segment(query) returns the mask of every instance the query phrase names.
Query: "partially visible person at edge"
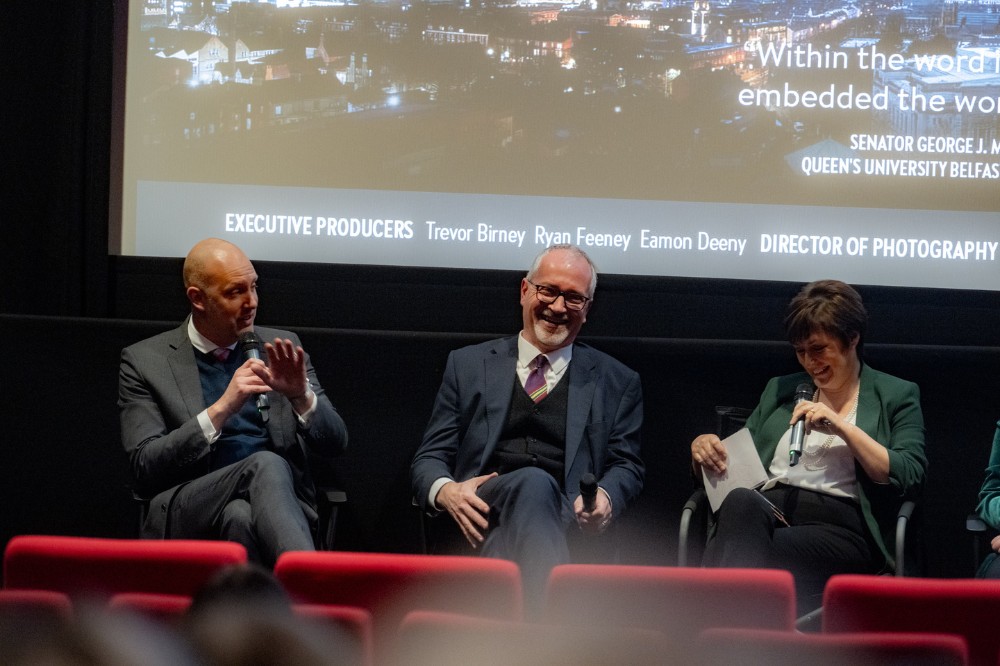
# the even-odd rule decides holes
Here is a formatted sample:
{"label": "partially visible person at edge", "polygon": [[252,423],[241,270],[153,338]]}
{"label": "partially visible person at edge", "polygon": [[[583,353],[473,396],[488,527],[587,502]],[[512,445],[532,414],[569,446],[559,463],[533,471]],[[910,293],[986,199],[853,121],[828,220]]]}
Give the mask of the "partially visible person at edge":
{"label": "partially visible person at edge", "polygon": [[[979,501],[976,512],[983,521],[994,531],[1000,530],[1000,422],[998,422],[983,483],[979,492]],[[984,559],[976,575],[980,578],[1000,579],[1000,534],[991,538],[990,551]]]}
{"label": "partially visible person at edge", "polygon": [[[783,323],[803,372],[771,379],[746,424],[769,478],[764,490],[736,489],[726,496],[717,513],[714,533],[710,536],[703,559],[705,566],[779,568],[791,571],[795,577],[800,613],[819,606],[827,578],[838,573],[875,573],[892,569],[895,520],[901,502],[919,493],[925,478],[924,424],[917,385],[873,369],[862,360],[867,314],[858,291],[841,281],[823,280],[805,285],[790,303]],[[692,440],[692,464],[717,474],[727,470],[727,449],[717,435],[705,433]],[[791,425],[803,418],[805,437],[800,461],[791,466],[789,448]],[[810,398],[795,404],[797,387],[804,382],[816,385]]]}
{"label": "partially visible person at edge", "polygon": [[[283,551],[314,549],[314,531],[317,518],[314,487],[308,461],[310,456],[329,458],[343,451],[347,442],[347,428],[323,390],[307,354],[294,333],[256,326],[258,276],[250,260],[237,246],[213,237],[193,246],[183,265],[184,288],[191,307],[190,315],[179,327],[123,349],[119,375],[119,405],[122,441],[140,494],[151,500],[141,536],[149,538],[224,539],[244,544],[251,559],[271,567]],[[244,357],[236,343],[241,334],[253,331],[263,341],[265,359]],[[255,404],[259,395],[268,396],[267,417]]]}

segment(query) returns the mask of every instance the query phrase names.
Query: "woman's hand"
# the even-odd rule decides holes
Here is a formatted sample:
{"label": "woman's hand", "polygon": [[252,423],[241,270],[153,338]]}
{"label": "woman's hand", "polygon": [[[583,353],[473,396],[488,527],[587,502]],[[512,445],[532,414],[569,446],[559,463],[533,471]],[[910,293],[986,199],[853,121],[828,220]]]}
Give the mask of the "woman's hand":
{"label": "woman's hand", "polygon": [[875,483],[886,484],[889,480],[889,457],[887,448],[822,402],[802,401],[794,407],[790,423],[794,424],[801,416],[804,420],[806,433],[814,430],[827,435],[835,435],[844,441],[864,471]]}
{"label": "woman's hand", "polygon": [[691,451],[692,461],[695,466],[700,466],[710,471],[721,474],[726,471],[727,452],[725,446],[716,434],[704,434],[695,438],[691,445]]}
{"label": "woman's hand", "polygon": [[844,429],[847,423],[841,416],[828,406],[821,402],[802,401],[794,407],[789,426],[795,424],[800,418],[804,419],[805,433],[816,431],[828,435],[835,435],[844,439]]}

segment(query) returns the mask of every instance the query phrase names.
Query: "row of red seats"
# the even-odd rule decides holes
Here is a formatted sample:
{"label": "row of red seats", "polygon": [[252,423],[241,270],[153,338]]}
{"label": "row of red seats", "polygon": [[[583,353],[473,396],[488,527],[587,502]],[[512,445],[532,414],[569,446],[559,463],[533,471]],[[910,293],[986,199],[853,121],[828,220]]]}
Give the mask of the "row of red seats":
{"label": "row of red seats", "polygon": [[[548,584],[542,625],[524,622],[520,573],[512,562],[484,558],[337,552],[283,554],[273,572],[301,609],[360,609],[360,627],[370,627],[371,661],[382,662],[404,653],[407,663],[441,663],[444,649],[457,658],[466,647],[482,661],[484,654],[504,655],[517,648],[525,651],[522,658],[585,649],[585,662],[662,663],[664,659],[731,663],[737,654],[760,656],[743,662],[789,663],[807,658],[822,663],[912,663],[919,652],[932,663],[997,664],[1000,640],[992,619],[1000,615],[1000,586],[987,581],[914,579],[868,576],[836,576],[825,590],[822,634],[805,634],[794,632],[795,594],[791,575],[783,571],[611,565],[564,565],[554,570]],[[188,599],[220,568],[247,560],[241,545],[221,542],[125,540],[24,536],[11,540],[4,554],[4,589],[0,597],[23,602],[32,594],[100,595],[134,607],[176,603],[180,613]]]}

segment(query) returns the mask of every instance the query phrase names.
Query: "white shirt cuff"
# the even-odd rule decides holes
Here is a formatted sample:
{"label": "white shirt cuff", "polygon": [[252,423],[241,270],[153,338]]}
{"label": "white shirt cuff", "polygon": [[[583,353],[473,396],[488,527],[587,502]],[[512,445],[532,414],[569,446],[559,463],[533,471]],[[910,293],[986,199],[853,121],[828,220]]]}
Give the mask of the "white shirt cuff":
{"label": "white shirt cuff", "polygon": [[197,420],[201,428],[203,434],[208,443],[213,444],[219,437],[222,431],[216,431],[207,413],[207,409],[200,412],[197,416]]}
{"label": "white shirt cuff", "polygon": [[428,505],[435,510],[440,510],[436,503],[436,497],[442,487],[446,484],[452,481],[452,479],[445,477],[441,477],[434,482],[431,486],[428,495]]}
{"label": "white shirt cuff", "polygon": [[309,408],[302,414],[297,414],[298,421],[303,428],[307,428],[317,408],[318,402],[318,398],[315,392],[310,387],[308,391],[311,397]]}

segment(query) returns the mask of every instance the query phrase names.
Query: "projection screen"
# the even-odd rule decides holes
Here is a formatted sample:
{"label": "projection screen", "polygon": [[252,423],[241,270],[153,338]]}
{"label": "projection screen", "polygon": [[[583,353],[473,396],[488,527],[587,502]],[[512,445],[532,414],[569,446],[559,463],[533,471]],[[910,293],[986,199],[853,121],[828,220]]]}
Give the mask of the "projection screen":
{"label": "projection screen", "polygon": [[128,4],[124,105],[120,219],[113,220],[112,253],[180,258],[201,237],[232,239],[257,260],[520,270],[544,246],[565,241],[583,246],[605,273],[791,281],[833,277],[860,284],[1000,290],[1000,14],[994,5],[933,0],[894,6],[862,0],[577,2],[555,3],[411,0],[348,2],[238,2],[134,0]]}

